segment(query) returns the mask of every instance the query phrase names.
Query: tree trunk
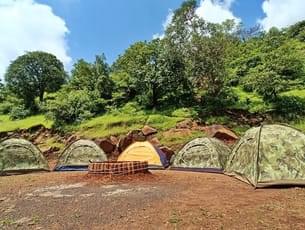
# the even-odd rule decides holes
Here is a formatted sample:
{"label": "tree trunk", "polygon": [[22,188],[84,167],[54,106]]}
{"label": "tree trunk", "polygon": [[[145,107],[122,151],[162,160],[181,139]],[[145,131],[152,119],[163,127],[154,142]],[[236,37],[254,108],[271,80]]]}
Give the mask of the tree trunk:
{"label": "tree trunk", "polygon": [[153,84],[152,91],[152,106],[154,109],[157,105],[158,97],[157,99],[157,94],[156,90],[157,92],[155,84]]}
{"label": "tree trunk", "polygon": [[39,94],[39,101],[42,102],[43,102],[44,96],[44,90],[41,90]]}

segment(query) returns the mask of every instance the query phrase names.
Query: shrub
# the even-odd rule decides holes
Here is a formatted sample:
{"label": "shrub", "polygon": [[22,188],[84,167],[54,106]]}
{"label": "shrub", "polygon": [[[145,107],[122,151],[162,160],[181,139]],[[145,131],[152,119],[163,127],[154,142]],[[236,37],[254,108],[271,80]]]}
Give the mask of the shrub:
{"label": "shrub", "polygon": [[291,120],[299,118],[305,115],[305,99],[295,96],[280,96],[282,97],[278,97],[274,102],[274,107],[276,112],[287,119]]}
{"label": "shrub", "polygon": [[182,108],[174,110],[171,114],[173,117],[177,117],[190,118],[197,117],[198,115],[197,111],[195,109],[191,108]]}
{"label": "shrub", "polygon": [[48,110],[48,118],[53,119],[55,127],[59,128],[65,125],[65,124],[80,123],[80,122],[90,118],[99,113],[103,112],[105,108],[106,101],[98,96],[98,93],[85,91],[85,90],[72,91],[68,92],[67,90],[63,90],[58,93],[55,100],[50,102],[47,106]]}
{"label": "shrub", "polygon": [[202,109],[201,109],[204,114],[215,114],[220,113],[238,101],[238,98],[231,90],[225,89],[223,91],[218,94],[218,96],[212,96],[208,94],[204,95],[202,99]]}
{"label": "shrub", "polygon": [[11,95],[7,95],[5,99],[1,104],[0,102],[0,114],[10,114],[12,110],[16,107],[19,107],[18,109],[20,110],[20,106],[21,108],[23,104],[22,100],[18,99],[15,97]]}
{"label": "shrub", "polygon": [[31,111],[28,109],[26,109],[24,105],[19,105],[12,107],[12,108],[9,113],[10,119],[15,120],[22,119],[26,117],[31,115]]}

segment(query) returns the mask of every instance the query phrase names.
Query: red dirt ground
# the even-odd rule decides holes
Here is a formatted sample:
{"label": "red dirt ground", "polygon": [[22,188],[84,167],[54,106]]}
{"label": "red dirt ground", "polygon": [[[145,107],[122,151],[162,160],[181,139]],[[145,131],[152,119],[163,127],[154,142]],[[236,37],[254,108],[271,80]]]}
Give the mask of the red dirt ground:
{"label": "red dirt ground", "polygon": [[0,229],[305,229],[305,189],[299,188],[255,189],[248,185],[228,176],[216,174],[164,171],[154,171],[150,174],[122,177],[97,177],[89,176],[85,173],[44,173],[4,177],[0,177]]}

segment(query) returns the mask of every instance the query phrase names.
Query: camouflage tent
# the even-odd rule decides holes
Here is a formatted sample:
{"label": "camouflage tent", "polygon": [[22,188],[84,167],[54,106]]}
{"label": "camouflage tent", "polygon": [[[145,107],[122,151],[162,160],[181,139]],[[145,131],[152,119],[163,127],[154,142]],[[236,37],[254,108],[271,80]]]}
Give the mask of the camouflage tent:
{"label": "camouflage tent", "polygon": [[190,142],[185,145],[172,159],[172,164],[171,169],[181,169],[195,171],[193,170],[212,172],[222,172],[227,160],[228,156],[230,153],[230,148],[225,145],[224,143],[217,139],[213,138],[196,138]]}
{"label": "camouflage tent", "polygon": [[63,152],[55,168],[56,171],[73,171],[86,170],[88,169],[88,165],[90,161],[106,161],[107,157],[102,149],[98,146],[92,141],[88,140],[79,140],[69,145]]}
{"label": "camouflage tent", "polygon": [[228,160],[227,165],[225,170],[226,174],[231,175],[256,187],[265,187],[275,185],[287,185],[300,184],[305,185],[305,135],[301,132],[293,128],[282,125],[263,125],[263,126],[249,129],[233,149],[233,151]]}
{"label": "camouflage tent", "polygon": [[11,174],[18,174],[36,171],[41,171],[45,170],[49,171],[49,167],[46,160],[38,148],[30,142],[26,140],[22,139],[17,139],[13,138],[11,139],[7,139],[1,142],[0,143],[0,175]]}

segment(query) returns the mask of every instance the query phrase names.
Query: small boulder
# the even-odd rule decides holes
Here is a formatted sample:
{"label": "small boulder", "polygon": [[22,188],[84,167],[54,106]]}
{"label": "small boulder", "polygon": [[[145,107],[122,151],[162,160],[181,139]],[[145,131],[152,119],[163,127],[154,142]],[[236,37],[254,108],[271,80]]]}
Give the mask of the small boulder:
{"label": "small boulder", "polygon": [[193,125],[193,121],[191,119],[187,119],[185,120],[184,120],[180,122],[179,121],[176,125],[176,129],[192,129],[194,124]]}
{"label": "small boulder", "polygon": [[146,139],[146,138],[142,132],[141,130],[133,130],[129,132],[128,132],[127,136],[131,138],[133,142],[138,141],[145,141]]}
{"label": "small boulder", "polygon": [[214,137],[223,141],[235,141],[239,138],[238,137],[234,132],[227,128],[221,125],[213,125],[205,128],[209,136]]}
{"label": "small boulder", "polygon": [[157,146],[161,146],[161,144],[157,137],[151,137],[153,138],[149,138],[148,140],[152,145]]}
{"label": "small boulder", "polygon": [[119,152],[123,152],[129,145],[133,143],[133,139],[132,136],[128,136],[128,135],[126,136],[121,136],[118,143],[118,148]]}
{"label": "small boulder", "polygon": [[99,139],[95,141],[100,147],[104,152],[108,154],[113,152],[116,148],[116,147],[111,141],[111,140],[104,138],[103,139]]}
{"label": "small boulder", "polygon": [[142,129],[142,134],[143,132],[144,136],[147,136],[155,134],[158,132],[155,128],[153,128],[147,125],[145,125]]}
{"label": "small boulder", "polygon": [[112,143],[113,144],[116,146],[118,145],[119,141],[119,139],[115,136],[110,136],[110,140]]}
{"label": "small boulder", "polygon": [[193,132],[189,129],[181,129],[173,128],[167,131],[163,132],[163,136],[166,137],[181,136],[190,136],[192,133]]}

